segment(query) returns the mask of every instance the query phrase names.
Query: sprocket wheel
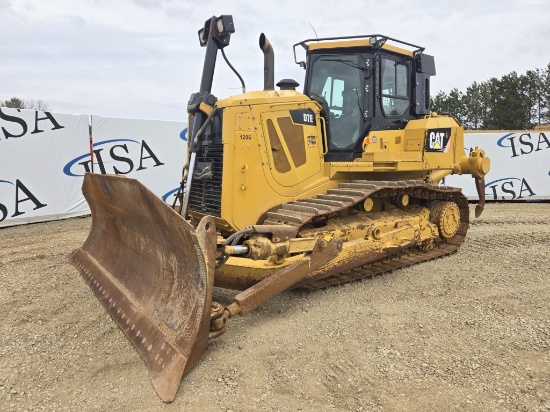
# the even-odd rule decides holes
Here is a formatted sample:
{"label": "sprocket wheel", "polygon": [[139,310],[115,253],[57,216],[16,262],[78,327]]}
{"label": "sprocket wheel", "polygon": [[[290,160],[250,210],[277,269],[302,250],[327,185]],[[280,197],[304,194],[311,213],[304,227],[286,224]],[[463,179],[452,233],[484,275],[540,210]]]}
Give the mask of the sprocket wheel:
{"label": "sprocket wheel", "polygon": [[448,239],[452,238],[457,233],[460,223],[460,211],[458,206],[455,202],[447,201],[442,201],[434,200],[430,206],[430,221],[438,227],[441,237]]}

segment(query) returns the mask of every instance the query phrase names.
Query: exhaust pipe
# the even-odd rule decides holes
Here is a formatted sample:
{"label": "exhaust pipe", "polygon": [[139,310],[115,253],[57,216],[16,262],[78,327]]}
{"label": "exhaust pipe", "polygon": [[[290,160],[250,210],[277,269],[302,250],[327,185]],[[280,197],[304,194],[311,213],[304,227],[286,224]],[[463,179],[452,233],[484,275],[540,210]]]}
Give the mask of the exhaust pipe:
{"label": "exhaust pipe", "polygon": [[264,90],[274,90],[274,54],[272,46],[267,38],[263,32],[259,39],[259,45],[264,54]]}

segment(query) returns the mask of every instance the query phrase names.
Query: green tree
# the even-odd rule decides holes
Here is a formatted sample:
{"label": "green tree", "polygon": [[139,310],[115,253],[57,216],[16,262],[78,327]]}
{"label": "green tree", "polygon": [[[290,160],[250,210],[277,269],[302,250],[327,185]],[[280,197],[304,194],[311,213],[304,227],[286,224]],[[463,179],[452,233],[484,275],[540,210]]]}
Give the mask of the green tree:
{"label": "green tree", "polygon": [[463,93],[456,88],[447,94],[441,90],[436,96],[431,99],[433,111],[451,114],[458,118],[467,129],[529,129],[536,125],[550,124],[550,63],[543,69],[528,70],[525,75],[519,75],[514,71],[498,79],[494,78],[480,82],[474,81]]}
{"label": "green tree", "polygon": [[494,96],[494,107],[492,108],[489,127],[496,130],[501,129],[513,130],[530,129],[532,125],[531,122],[531,101],[528,94],[527,80],[525,76],[520,76],[514,71],[507,75],[504,75],[501,79],[496,81],[496,93]]}
{"label": "green tree", "polygon": [[468,129],[478,129],[482,127],[485,113],[485,102],[482,95],[482,86],[474,81],[474,83],[466,89],[466,92],[463,97],[464,109],[465,112],[464,127]]}
{"label": "green tree", "polygon": [[548,68],[544,70],[538,68],[534,70],[528,70],[525,75],[527,86],[527,93],[531,102],[531,107],[530,112],[532,124],[538,126],[545,123],[545,118],[547,118],[548,104],[548,96],[545,95],[545,84],[547,81],[546,77],[548,76]]}
{"label": "green tree", "polygon": [[22,100],[16,97],[12,97],[11,99],[7,100],[4,102],[2,102],[1,106],[10,108],[21,109],[25,109],[25,102]]}
{"label": "green tree", "polygon": [[541,70],[542,74],[541,75],[541,124],[550,124],[550,62],[543,71]]}
{"label": "green tree", "polygon": [[462,123],[465,117],[465,113],[463,99],[463,93],[456,88],[454,88],[448,95],[443,92],[439,92],[431,101],[431,106],[432,110],[440,114],[447,114],[451,115],[455,117]]}
{"label": "green tree", "polygon": [[48,104],[42,100],[38,100],[36,101],[32,100],[28,101],[25,101],[16,97],[12,97],[11,99],[4,101],[5,102],[0,101],[0,107],[4,107],[20,109],[27,109],[34,110],[47,111],[51,110]]}
{"label": "green tree", "polygon": [[491,78],[491,79],[480,84],[480,94],[481,104],[482,122],[479,129],[487,130],[491,128],[492,120],[492,113],[493,113],[498,92],[498,80],[495,78]]}
{"label": "green tree", "polygon": [[431,98],[430,104],[431,110],[437,113],[443,113],[443,108],[446,104],[447,96],[445,92],[441,91],[440,90],[436,96]]}

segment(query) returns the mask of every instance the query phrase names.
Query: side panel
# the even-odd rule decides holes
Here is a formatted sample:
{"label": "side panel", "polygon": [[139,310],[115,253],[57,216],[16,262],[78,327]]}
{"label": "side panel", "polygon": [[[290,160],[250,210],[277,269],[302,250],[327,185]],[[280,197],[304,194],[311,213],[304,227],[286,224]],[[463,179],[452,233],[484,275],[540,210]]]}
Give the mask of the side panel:
{"label": "side panel", "polygon": [[459,164],[461,159],[464,155],[463,144],[463,130],[452,117],[444,116],[440,117],[433,117],[409,121],[404,130],[371,131],[363,140],[363,151],[362,162],[372,162],[372,171],[377,172],[417,171],[416,177],[420,177],[430,170],[454,170]]}
{"label": "side panel", "polygon": [[426,120],[424,144],[424,160],[431,170],[452,170],[456,168],[460,165],[460,161],[465,154],[464,149],[464,132],[462,127],[451,117],[445,116],[439,117],[431,117]]}
{"label": "side panel", "polygon": [[227,107],[224,111],[223,138],[224,152],[222,204],[222,218],[234,229],[241,229],[257,222],[262,214],[275,206],[325,190],[325,186],[332,184],[326,176],[323,164],[323,142],[321,136],[321,121],[314,102],[308,103],[270,105],[266,104],[249,106]]}
{"label": "side panel", "polygon": [[254,126],[250,106],[225,108],[224,125],[224,150],[226,154],[224,161],[224,173],[223,184],[224,188],[222,202],[222,215],[231,225],[236,230],[243,229],[252,224],[256,223],[262,212],[270,207],[270,203],[275,195],[265,180],[263,173],[262,161],[260,151],[263,145],[261,139]]}
{"label": "side panel", "polygon": [[264,173],[267,179],[272,181],[272,186],[274,190],[283,195],[293,193],[286,188],[295,187],[310,178],[320,173],[322,160],[322,143],[319,125],[320,121],[319,115],[311,109],[316,107],[312,104],[298,110],[296,106],[288,105],[277,107],[277,111],[267,111],[261,114],[261,126],[265,148],[262,152],[264,156]]}

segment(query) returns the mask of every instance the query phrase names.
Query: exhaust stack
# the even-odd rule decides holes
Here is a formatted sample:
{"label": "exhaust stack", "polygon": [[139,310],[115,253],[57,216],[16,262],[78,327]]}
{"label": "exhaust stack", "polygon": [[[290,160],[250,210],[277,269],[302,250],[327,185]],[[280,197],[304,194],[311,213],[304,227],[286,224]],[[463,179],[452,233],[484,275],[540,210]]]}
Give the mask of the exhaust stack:
{"label": "exhaust stack", "polygon": [[267,38],[264,33],[261,33],[259,40],[259,45],[264,54],[264,90],[274,90],[274,54],[272,46]]}

